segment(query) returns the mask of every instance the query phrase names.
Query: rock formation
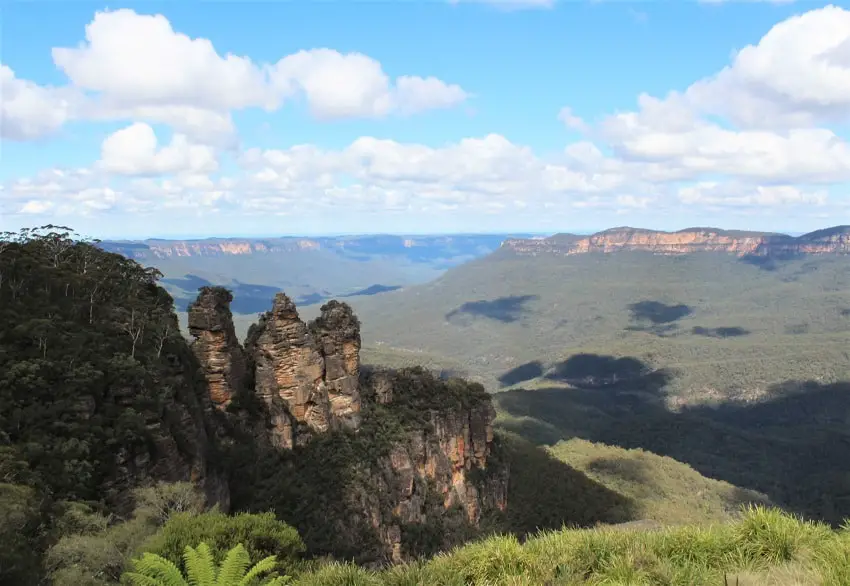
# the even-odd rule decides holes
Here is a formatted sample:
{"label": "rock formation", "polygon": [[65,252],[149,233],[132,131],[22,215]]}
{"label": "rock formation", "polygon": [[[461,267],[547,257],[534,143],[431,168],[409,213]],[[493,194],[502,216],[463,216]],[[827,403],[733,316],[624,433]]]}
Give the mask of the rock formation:
{"label": "rock formation", "polygon": [[[195,338],[194,349],[202,365],[214,403],[221,408],[242,388],[255,396],[263,407],[264,425],[259,426],[271,446],[297,457],[312,458],[311,440],[319,434],[335,432],[376,435],[362,438],[358,445],[369,445],[367,460],[349,463],[356,472],[348,476],[351,486],[315,487],[345,495],[345,507],[360,520],[336,519],[341,534],[353,523],[369,528],[381,544],[383,559],[398,561],[406,558],[403,537],[405,526],[426,525],[449,514],[475,528],[485,511],[505,510],[507,496],[507,467],[493,464],[494,437],[492,424],[496,411],[482,386],[459,380],[442,381],[423,370],[360,372],[360,324],[348,304],[332,301],[322,306],[320,316],[308,324],[300,319],[294,302],[282,292],[276,295],[272,307],[249,332],[244,352],[235,339],[229,305],[232,296],[220,289],[203,289],[190,310],[190,331]],[[390,418],[386,421],[366,421],[366,416]],[[248,427],[256,434],[257,424],[248,421]],[[290,459],[293,471],[304,469]]]}
{"label": "rock formation", "polygon": [[685,254],[699,252],[721,252],[742,256],[774,257],[807,254],[850,254],[850,226],[839,226],[795,237],[782,234],[718,230],[713,228],[691,228],[675,232],[664,232],[623,227],[615,228],[584,237],[570,234],[559,234],[549,238],[529,239],[506,239],[501,248],[520,255],[554,254],[559,255],[571,255],[595,252],[608,253],[619,251],[640,251],[668,255]]}
{"label": "rock formation", "polygon": [[359,323],[348,305],[333,301],[323,306],[320,317],[308,327],[299,317],[295,304],[283,292],[275,296],[272,308],[249,333],[248,350],[255,366],[255,393],[265,404],[271,416],[272,440],[275,445],[286,448],[307,441],[312,433],[321,433],[342,427],[357,428],[359,424],[360,403],[359,388],[359,356],[360,344]]}
{"label": "rock formation", "polygon": [[188,324],[190,333],[194,340],[192,347],[204,371],[204,375],[209,387],[209,396],[214,406],[219,409],[225,409],[237,392],[242,389],[245,382],[246,368],[244,352],[235,333],[231,312],[229,306],[233,296],[225,289],[216,287],[203,287],[195,302],[188,307]]}

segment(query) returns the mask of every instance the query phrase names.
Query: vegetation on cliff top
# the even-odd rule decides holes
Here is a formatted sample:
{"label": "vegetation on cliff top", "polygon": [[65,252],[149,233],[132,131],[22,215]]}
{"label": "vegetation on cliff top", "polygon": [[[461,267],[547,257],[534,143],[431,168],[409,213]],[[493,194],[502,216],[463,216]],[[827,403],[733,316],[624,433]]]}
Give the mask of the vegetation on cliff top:
{"label": "vegetation on cliff top", "polygon": [[194,401],[192,358],[178,331],[171,297],[155,283],[159,273],[116,254],[104,252],[92,242],[75,240],[67,228],[51,226],[0,237],[0,403],[0,441],[6,448],[5,467],[17,460],[25,462],[26,479],[13,472],[5,473],[6,482],[25,484],[37,488],[57,500],[115,500],[131,481],[132,470],[155,453],[156,436],[168,433],[180,438],[184,431],[164,410],[166,403]]}

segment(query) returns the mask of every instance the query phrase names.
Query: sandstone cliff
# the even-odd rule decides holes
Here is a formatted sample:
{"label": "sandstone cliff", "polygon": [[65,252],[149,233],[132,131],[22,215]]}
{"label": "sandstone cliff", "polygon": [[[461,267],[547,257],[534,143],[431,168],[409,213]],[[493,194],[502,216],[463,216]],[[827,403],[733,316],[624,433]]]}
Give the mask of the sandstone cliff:
{"label": "sandstone cliff", "polygon": [[494,461],[493,455],[495,410],[483,387],[458,381],[444,383],[423,370],[415,369],[400,372],[382,371],[368,373],[362,380],[369,398],[382,405],[392,405],[394,400],[400,410],[413,410],[419,414],[422,425],[411,426],[393,442],[387,454],[379,459],[377,468],[382,472],[374,478],[381,494],[391,495],[388,507],[381,508],[376,501],[369,508],[373,526],[379,531],[393,562],[405,559],[405,544],[402,539],[403,527],[427,525],[431,518],[441,516],[454,509],[473,527],[478,526],[483,511],[504,511],[507,505],[508,471],[506,465]]}
{"label": "sandstone cliff", "polygon": [[[249,332],[244,352],[233,337],[228,294],[222,290],[204,289],[190,311],[190,328],[196,339],[194,347],[215,402],[221,407],[241,391],[249,394],[261,407],[262,426],[244,416],[242,421],[257,444],[270,445],[277,454],[262,474],[256,461],[269,459],[252,451],[238,476],[246,506],[276,509],[283,518],[296,526],[314,551],[356,556],[369,554],[374,560],[399,561],[416,551],[409,533],[425,526],[434,532],[448,521],[475,529],[485,513],[504,510],[507,498],[507,466],[494,457],[495,443],[492,424],[496,413],[484,388],[461,380],[441,381],[423,370],[389,371],[360,371],[360,324],[348,304],[332,301],[322,306],[320,317],[308,324],[301,320],[294,303],[282,292],[275,297],[272,307]],[[270,486],[260,495],[251,492],[254,483]]]}
{"label": "sandstone cliff", "polygon": [[850,226],[839,226],[795,237],[782,234],[720,230],[712,228],[691,228],[675,232],[662,232],[625,227],[615,228],[584,237],[570,234],[559,234],[549,238],[533,239],[508,239],[503,242],[502,249],[521,255],[553,254],[560,255],[571,255],[589,253],[610,253],[620,251],[639,251],[667,255],[685,254],[699,252],[721,252],[742,256],[776,257],[809,254],[850,254]]}

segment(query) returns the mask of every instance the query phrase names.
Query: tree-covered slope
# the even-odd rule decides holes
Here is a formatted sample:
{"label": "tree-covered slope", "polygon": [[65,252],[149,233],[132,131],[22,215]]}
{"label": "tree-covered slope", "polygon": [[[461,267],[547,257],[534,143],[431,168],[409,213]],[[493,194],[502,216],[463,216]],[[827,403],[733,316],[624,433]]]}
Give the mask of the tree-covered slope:
{"label": "tree-covered slope", "polygon": [[155,283],[159,274],[117,254],[105,252],[89,242],[75,240],[67,228],[50,226],[0,237],[0,441],[4,447],[7,461],[23,461],[31,477],[23,481],[14,471],[3,474],[5,482],[25,481],[55,499],[102,500],[120,505],[130,487],[147,478],[208,480],[209,495],[226,503],[226,488],[209,462],[213,424],[207,413],[205,391],[196,377],[197,363],[179,334],[171,297]]}

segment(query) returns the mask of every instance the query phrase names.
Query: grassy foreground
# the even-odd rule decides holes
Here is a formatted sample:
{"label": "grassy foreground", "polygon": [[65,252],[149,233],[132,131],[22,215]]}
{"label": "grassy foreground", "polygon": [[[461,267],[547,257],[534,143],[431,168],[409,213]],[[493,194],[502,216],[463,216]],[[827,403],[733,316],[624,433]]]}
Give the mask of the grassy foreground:
{"label": "grassy foreground", "polygon": [[835,531],[822,524],[803,521],[782,511],[761,506],[750,506],[736,522],[704,526],[691,525],[648,531],[612,527],[591,529],[544,532],[521,543],[511,536],[496,537],[468,545],[420,563],[394,567],[383,571],[371,571],[351,565],[331,564],[296,578],[295,584],[307,586],[374,585],[405,586],[428,585],[454,586],[475,585],[564,585],[585,584],[674,585],[691,586],[727,584],[777,586],[804,585],[841,586],[850,584],[850,527]]}

